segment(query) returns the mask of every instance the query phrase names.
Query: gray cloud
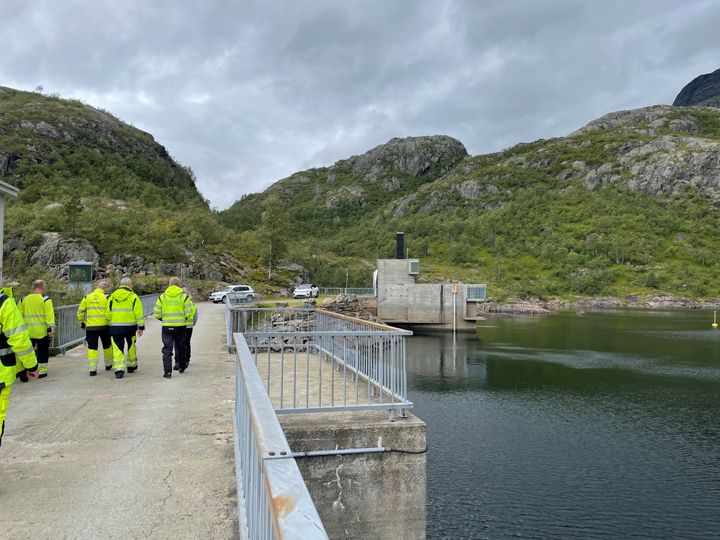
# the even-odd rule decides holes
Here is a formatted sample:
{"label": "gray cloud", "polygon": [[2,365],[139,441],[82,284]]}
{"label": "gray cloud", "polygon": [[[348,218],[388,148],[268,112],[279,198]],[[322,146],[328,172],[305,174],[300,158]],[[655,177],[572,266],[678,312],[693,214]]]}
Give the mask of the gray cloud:
{"label": "gray cloud", "polygon": [[5,0],[3,31],[0,35],[0,83],[28,90],[41,83],[47,91],[86,100],[153,134],[180,162],[195,169],[200,190],[217,208],[225,208],[245,193],[260,191],[279,179],[306,167],[327,165],[401,135],[448,134],[463,141],[471,154],[495,151],[519,142],[567,134],[598,116],[614,110],[671,102],[682,86],[697,75],[720,67],[717,31],[720,21],[720,3],[712,1],[650,0],[588,2],[581,0],[412,1],[407,0],[270,2],[230,0],[143,1],[85,0]]}

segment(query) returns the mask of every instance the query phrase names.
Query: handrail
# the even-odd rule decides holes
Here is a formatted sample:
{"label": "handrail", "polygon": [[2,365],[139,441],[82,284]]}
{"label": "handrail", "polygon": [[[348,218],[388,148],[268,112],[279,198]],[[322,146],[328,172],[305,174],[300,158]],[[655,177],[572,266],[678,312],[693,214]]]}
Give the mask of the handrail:
{"label": "handrail", "polygon": [[237,351],[236,368],[236,402],[234,424],[234,448],[240,537],[244,539],[259,540],[271,539],[280,540],[322,540],[328,537],[292,453],[265,389],[246,342],[242,334],[235,333],[234,340]]}
{"label": "handrail", "polygon": [[396,331],[407,332],[407,335],[412,335],[412,331],[406,331],[384,324],[371,321],[368,321],[354,317],[318,308],[315,308],[316,313],[322,314],[329,317],[333,317],[353,323],[371,327],[386,331]]}
{"label": "handrail", "polygon": [[242,333],[257,365],[261,368],[266,388],[278,413],[302,413],[332,410],[385,409],[394,420],[397,410],[402,417],[413,404],[408,398],[407,385],[407,368],[405,340],[413,332],[328,311],[309,308],[241,308],[228,306],[226,312],[228,337],[237,331]]}
{"label": "handrail", "polygon": [[359,288],[337,287],[322,287],[318,289],[320,295],[330,295],[334,294],[337,295],[342,294],[346,295],[363,296],[368,296],[370,297],[375,296],[375,290],[372,288]]}
{"label": "handrail", "polygon": [[[56,328],[51,347],[54,351],[64,351],[80,344],[84,341],[86,334],[85,330],[80,327],[76,314],[80,304],[73,304],[59,307],[55,309]],[[151,314],[159,294],[153,294],[149,295],[143,295],[139,297],[142,303],[144,316],[147,316]]]}

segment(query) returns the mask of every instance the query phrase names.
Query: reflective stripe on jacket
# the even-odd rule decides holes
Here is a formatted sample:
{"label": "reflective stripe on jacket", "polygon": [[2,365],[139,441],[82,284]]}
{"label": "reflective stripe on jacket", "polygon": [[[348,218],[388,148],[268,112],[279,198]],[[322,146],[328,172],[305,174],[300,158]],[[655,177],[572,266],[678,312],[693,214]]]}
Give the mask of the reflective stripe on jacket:
{"label": "reflective stripe on jacket", "polygon": [[166,327],[193,327],[193,313],[194,304],[187,294],[179,287],[172,285],[158,298],[154,307],[154,317],[162,321],[162,325]]}
{"label": "reflective stripe on jacket", "polygon": [[[1,355],[0,370],[0,389],[11,385],[15,381],[16,373],[15,363],[19,362],[26,369],[33,371],[38,365],[32,344],[20,310],[15,301],[4,294],[0,294],[0,349],[5,353]],[[12,356],[12,365],[5,365],[10,362]]]}
{"label": "reflective stripe on jacket", "polygon": [[80,324],[85,323],[86,329],[93,330],[102,329],[108,327],[108,322],[106,318],[106,314],[108,301],[106,294],[102,289],[98,288],[83,298],[79,306],[77,313],[77,319]]}
{"label": "reflective stripe on jacket", "polygon": [[131,333],[138,329],[144,330],[144,320],[142,304],[138,296],[129,287],[123,286],[112,293],[109,297],[106,312],[106,320],[110,328],[110,333],[116,335],[120,334]]}
{"label": "reflective stripe on jacket", "polygon": [[27,326],[30,338],[37,339],[42,338],[47,336],[48,332],[52,330],[55,325],[54,311],[52,301],[49,297],[36,293],[31,293],[22,300],[19,307],[25,322]]}

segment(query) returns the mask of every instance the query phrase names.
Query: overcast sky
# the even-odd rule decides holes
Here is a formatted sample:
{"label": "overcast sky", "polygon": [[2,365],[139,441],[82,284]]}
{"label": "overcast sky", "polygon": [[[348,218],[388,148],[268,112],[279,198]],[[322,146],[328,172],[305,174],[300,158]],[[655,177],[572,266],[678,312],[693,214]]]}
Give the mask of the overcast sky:
{"label": "overcast sky", "polygon": [[227,207],[244,194],[261,191],[277,180],[309,167],[322,166],[367,150],[394,137],[446,134],[461,140],[472,155],[498,150],[520,142],[565,135],[606,112],[670,102],[693,77],[720,68],[720,1],[712,0],[416,0],[262,0],[2,0],[3,18],[0,33],[0,84],[30,91],[41,84],[47,93],[82,99],[152,134],[179,162],[195,170],[200,191],[219,210]]}

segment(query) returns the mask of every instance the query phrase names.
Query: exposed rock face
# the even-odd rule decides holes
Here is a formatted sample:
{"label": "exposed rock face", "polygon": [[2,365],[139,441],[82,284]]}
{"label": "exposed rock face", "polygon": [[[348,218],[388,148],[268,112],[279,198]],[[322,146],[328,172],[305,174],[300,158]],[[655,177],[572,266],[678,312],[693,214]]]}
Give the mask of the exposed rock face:
{"label": "exposed rock face", "polygon": [[675,99],[672,105],[681,106],[703,106],[720,107],[720,69],[710,73],[701,75],[695,78],[683,88]]}
{"label": "exposed rock face", "polygon": [[45,233],[43,242],[36,252],[31,257],[32,264],[38,264],[50,267],[63,265],[69,262],[78,260],[89,261],[95,264],[99,261],[99,256],[92,245],[84,239],[62,239],[58,233]]}
{"label": "exposed rock face", "polygon": [[214,260],[204,259],[198,260],[190,253],[188,263],[151,263],[138,256],[127,254],[117,254],[112,257],[111,264],[108,268],[121,275],[150,275],[173,276],[184,276],[190,278],[217,281],[234,282],[238,280],[237,276],[247,277],[247,270],[243,264],[229,255],[219,255]]}
{"label": "exposed rock face", "polygon": [[[634,191],[655,195],[677,193],[688,187],[692,188],[716,202],[720,202],[720,142],[701,138],[696,118],[690,114],[677,119],[677,109],[665,105],[611,113],[600,118],[573,133],[570,137],[609,130],[624,129],[629,133],[656,136],[646,141],[629,139],[615,149],[616,161],[604,163],[596,167],[589,167],[583,162],[574,162],[568,165],[567,177],[581,177],[587,189],[594,189],[603,184],[617,185],[624,184]],[[666,128],[679,134],[662,136],[654,130]]]}
{"label": "exposed rock face", "polygon": [[355,174],[361,175],[369,180],[374,180],[393,171],[404,173],[415,177],[423,177],[436,178],[448,171],[468,155],[464,145],[459,141],[448,136],[428,136],[424,137],[392,138],[388,143],[376,147],[361,156],[355,156],[349,159]]}
{"label": "exposed rock face", "polygon": [[19,166],[21,158],[16,154],[6,154],[0,151],[0,175],[6,175],[14,170]]}
{"label": "exposed rock face", "polygon": [[337,190],[327,194],[326,205],[329,208],[337,208],[343,206],[363,206],[364,202],[362,198],[363,194],[363,189],[355,186],[345,186]]}
{"label": "exposed rock face", "polygon": [[642,124],[647,124],[650,128],[659,127],[664,124],[666,117],[675,112],[672,106],[664,105],[659,105],[643,108],[612,112],[592,121],[582,128],[570,134],[571,137],[579,134],[610,130],[618,127],[625,126],[635,129]]}

